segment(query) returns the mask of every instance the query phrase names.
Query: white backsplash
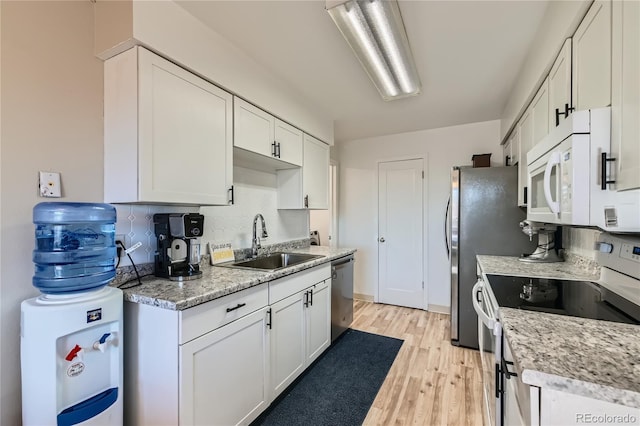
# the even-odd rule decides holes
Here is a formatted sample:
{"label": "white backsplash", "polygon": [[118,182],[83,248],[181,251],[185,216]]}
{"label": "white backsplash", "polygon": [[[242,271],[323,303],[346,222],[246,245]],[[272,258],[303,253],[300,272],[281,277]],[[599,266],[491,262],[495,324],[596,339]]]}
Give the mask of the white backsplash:
{"label": "white backsplash", "polygon": [[595,260],[595,254],[594,245],[602,231],[596,229],[580,228],[575,228],[567,226],[564,226],[562,230],[563,234],[563,248],[570,253],[593,260]]}
{"label": "white backsplash", "polygon": [[[205,216],[204,224],[205,228],[202,243],[202,253],[206,252],[208,242],[217,243],[230,242],[234,249],[251,247],[252,240],[252,226],[255,215],[259,212],[264,216],[269,237],[262,241],[264,245],[309,237],[309,214],[307,210],[277,210],[277,197],[276,174],[234,167],[234,206],[185,207],[138,205],[116,205],[117,215],[116,234],[127,234],[129,246],[141,242],[142,246],[130,254],[136,264],[153,262],[156,248],[156,237],[154,232],[153,213],[180,213],[199,212]],[[129,259],[122,257],[120,266],[130,265]]]}

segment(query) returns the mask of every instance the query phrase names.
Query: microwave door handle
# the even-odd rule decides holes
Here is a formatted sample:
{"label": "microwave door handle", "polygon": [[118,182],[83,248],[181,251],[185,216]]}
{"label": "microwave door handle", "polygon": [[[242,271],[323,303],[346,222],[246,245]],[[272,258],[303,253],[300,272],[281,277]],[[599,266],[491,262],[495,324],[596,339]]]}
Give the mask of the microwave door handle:
{"label": "microwave door handle", "polygon": [[480,278],[474,286],[472,290],[472,301],[474,309],[478,315],[478,319],[484,323],[490,330],[494,329],[495,320],[491,318],[485,313],[480,304],[478,297],[482,291],[482,287],[484,286],[484,281]]}
{"label": "microwave door handle", "polygon": [[[562,153],[558,152],[551,153],[545,169],[543,185],[545,198],[550,209],[553,214],[558,214],[560,210],[559,202],[553,200],[551,193],[551,174],[552,168],[558,166],[561,161],[561,154]],[[554,181],[553,184],[557,184]]]}

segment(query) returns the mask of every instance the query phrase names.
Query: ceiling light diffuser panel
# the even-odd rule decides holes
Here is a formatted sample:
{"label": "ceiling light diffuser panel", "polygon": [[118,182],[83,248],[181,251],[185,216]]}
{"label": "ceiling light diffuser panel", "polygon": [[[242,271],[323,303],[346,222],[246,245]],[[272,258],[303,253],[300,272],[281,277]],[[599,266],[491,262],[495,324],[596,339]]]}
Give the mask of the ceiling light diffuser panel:
{"label": "ceiling light diffuser panel", "polygon": [[411,51],[399,8],[397,0],[351,0],[345,2],[327,1],[327,10],[342,34],[385,101],[416,95],[420,93],[421,84]]}

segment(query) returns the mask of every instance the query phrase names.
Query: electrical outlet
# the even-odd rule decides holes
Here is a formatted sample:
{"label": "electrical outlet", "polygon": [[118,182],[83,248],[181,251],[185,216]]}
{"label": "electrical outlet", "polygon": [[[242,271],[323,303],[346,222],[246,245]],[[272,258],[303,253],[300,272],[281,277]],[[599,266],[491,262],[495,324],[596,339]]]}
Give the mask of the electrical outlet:
{"label": "electrical outlet", "polygon": [[[128,235],[124,234],[116,234],[115,237],[115,241],[121,241],[127,249],[130,248],[130,239]],[[116,246],[118,246],[117,243]]]}
{"label": "electrical outlet", "polygon": [[39,195],[42,197],[61,197],[61,178],[60,173],[56,172],[47,172],[39,171]]}

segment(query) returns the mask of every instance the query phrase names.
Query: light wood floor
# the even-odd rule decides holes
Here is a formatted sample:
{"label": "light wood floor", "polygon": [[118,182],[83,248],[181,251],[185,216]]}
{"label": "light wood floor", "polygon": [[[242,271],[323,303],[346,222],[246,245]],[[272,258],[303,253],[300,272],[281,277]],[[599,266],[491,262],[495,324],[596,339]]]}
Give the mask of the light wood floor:
{"label": "light wood floor", "polygon": [[355,301],[352,329],[403,339],[403,344],[365,420],[364,425],[478,425],[483,426],[481,371],[481,363],[478,351],[452,346],[450,342],[449,316],[420,310],[360,301]]}

